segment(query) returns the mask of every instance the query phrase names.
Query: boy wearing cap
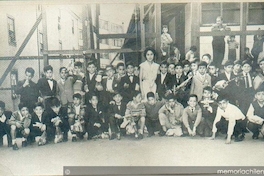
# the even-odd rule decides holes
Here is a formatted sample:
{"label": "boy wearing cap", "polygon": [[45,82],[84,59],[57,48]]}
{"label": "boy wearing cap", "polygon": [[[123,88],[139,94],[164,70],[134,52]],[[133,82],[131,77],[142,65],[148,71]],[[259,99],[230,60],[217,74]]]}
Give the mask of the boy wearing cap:
{"label": "boy wearing cap", "polygon": [[248,121],[249,121],[247,125],[248,128],[253,134],[252,138],[254,139],[258,139],[259,133],[260,131],[264,136],[264,125],[263,127],[264,121],[264,84],[262,84],[255,92],[255,101],[254,101],[251,103],[247,112]]}
{"label": "boy wearing cap", "polygon": [[218,106],[215,119],[213,125],[212,131],[213,133],[211,138],[209,139],[215,139],[215,136],[216,132],[220,132],[224,134],[227,133],[226,144],[230,144],[231,142],[231,136],[234,135],[235,137],[235,142],[238,142],[244,140],[244,132],[246,129],[246,120],[245,116],[241,111],[239,108],[234,105],[229,103],[228,99],[224,96],[218,96],[217,100]]}
{"label": "boy wearing cap", "polygon": [[158,113],[159,113],[159,121],[162,128],[162,129],[160,132],[160,136],[164,136],[165,134],[169,136],[181,136],[182,134],[182,116],[184,108],[176,99],[174,95],[173,94],[169,94],[166,98],[166,104],[163,105],[160,109]]}
{"label": "boy wearing cap", "polygon": [[121,94],[117,92],[116,92],[114,96],[113,97],[114,102],[110,104],[109,111],[110,118],[109,119],[110,126],[111,132],[110,138],[108,139],[112,140],[116,138],[119,140],[121,139],[121,131],[120,126],[123,122],[123,119],[125,115],[126,107],[126,103],[122,101],[123,98]]}
{"label": "boy wearing cap", "polygon": [[206,73],[207,69],[207,65],[206,62],[202,62],[204,61],[200,62],[198,66],[198,70],[197,74],[193,76],[192,81],[191,87],[190,94],[194,94],[197,95],[198,99],[198,101],[200,101],[202,97],[203,92],[203,88],[207,86],[211,86],[211,77],[210,75]]}

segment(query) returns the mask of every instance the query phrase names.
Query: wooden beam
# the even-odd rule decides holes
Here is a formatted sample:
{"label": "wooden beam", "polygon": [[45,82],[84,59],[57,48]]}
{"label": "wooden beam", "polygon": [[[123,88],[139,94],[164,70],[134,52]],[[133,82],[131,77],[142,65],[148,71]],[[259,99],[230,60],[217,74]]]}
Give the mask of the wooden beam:
{"label": "wooden beam", "polygon": [[[47,20],[46,11],[46,7],[44,4],[42,7],[43,20],[42,22],[43,38],[43,50],[48,50],[48,44],[47,29]],[[48,60],[48,56],[47,54],[43,54],[43,59],[44,63],[43,61],[44,66],[45,66],[49,64]]]}
{"label": "wooden beam", "polygon": [[159,37],[156,37],[156,52],[157,50],[159,54],[157,55],[161,55],[161,48],[160,50],[161,42],[161,25],[162,27],[161,20],[161,3],[155,3],[155,11],[156,11],[155,15],[156,19],[155,22],[156,34],[159,34]]}
{"label": "wooden beam", "polygon": [[262,35],[264,34],[264,30],[248,30],[246,31],[221,31],[205,32],[200,32],[196,34],[199,36],[221,36],[236,35],[254,35],[258,34]]}
{"label": "wooden beam", "polygon": [[154,6],[153,2],[151,5],[150,3],[150,5],[146,12],[144,14],[144,6],[145,5],[141,4],[143,7],[143,12],[142,18],[143,22],[144,20],[146,16],[146,14],[147,16],[149,12]]}
{"label": "wooden beam", "polygon": [[0,86],[1,86],[7,76],[15,64],[15,63],[17,60],[17,59],[20,55],[24,49],[26,45],[30,39],[40,22],[41,22],[42,18],[42,14],[41,13],[34,24],[26,37],[19,48],[14,57],[11,61],[1,78],[0,81]]}
{"label": "wooden beam", "polygon": [[[248,3],[241,2],[240,5],[240,30],[242,31],[246,31],[247,25],[247,14],[248,16],[247,10],[248,6],[247,8]],[[240,54],[239,58],[241,59],[245,59],[243,58],[245,53],[244,49],[246,46],[246,35],[241,35],[240,38]]]}
{"label": "wooden beam", "polygon": [[[98,49],[99,51],[100,47],[100,39],[98,38],[99,32],[99,24],[100,8],[100,4],[96,4],[96,19],[95,21],[96,25],[95,23],[96,29],[95,31],[96,35],[96,46],[97,44],[96,49]],[[99,69],[100,67],[100,53],[97,53],[97,63]]]}
{"label": "wooden beam", "polygon": [[132,33],[126,33],[124,34],[99,34],[98,37],[99,39],[103,39],[118,38],[126,38],[127,39],[136,38],[136,34]]}
{"label": "wooden beam", "polygon": [[69,55],[74,55],[74,54],[78,55],[82,55],[92,53],[90,54],[95,53],[124,53],[139,52],[140,50],[124,49],[90,49],[86,50],[82,51],[84,50],[54,50],[44,51],[42,52],[50,55],[58,54]]}
{"label": "wooden beam", "polygon": [[[145,44],[146,46],[145,41],[145,36],[146,38],[145,33],[145,27],[144,20],[145,16],[144,11],[144,5],[142,4],[140,4],[140,26],[141,30],[140,28],[141,43],[141,50],[143,51],[145,48]],[[141,56],[141,62],[143,61],[144,55],[142,51]],[[144,18],[141,17],[144,16]]]}

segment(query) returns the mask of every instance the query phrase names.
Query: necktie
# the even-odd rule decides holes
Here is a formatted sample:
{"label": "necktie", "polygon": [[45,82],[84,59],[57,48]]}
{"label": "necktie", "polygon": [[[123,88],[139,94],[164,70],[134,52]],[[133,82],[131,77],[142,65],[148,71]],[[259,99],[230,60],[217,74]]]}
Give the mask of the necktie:
{"label": "necktie", "polygon": [[245,88],[248,88],[249,87],[249,83],[248,74],[246,74],[245,84]]}
{"label": "necktie", "polygon": [[193,113],[194,112],[194,108],[191,108],[191,112]]}
{"label": "necktie", "polygon": [[119,104],[118,106],[118,110],[120,110],[121,106]]}

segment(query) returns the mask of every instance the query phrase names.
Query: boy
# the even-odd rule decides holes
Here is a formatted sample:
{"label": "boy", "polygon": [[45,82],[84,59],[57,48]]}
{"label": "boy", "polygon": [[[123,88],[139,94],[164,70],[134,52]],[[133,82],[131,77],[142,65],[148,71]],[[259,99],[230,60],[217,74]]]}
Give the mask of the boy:
{"label": "boy", "polygon": [[191,65],[189,61],[185,60],[184,60],[180,63],[182,63],[183,69],[183,73],[185,76],[189,76],[188,75],[190,72],[190,65]]}
{"label": "boy", "polygon": [[241,71],[241,65],[243,63],[239,60],[238,60],[234,62],[233,73],[235,76],[239,76],[239,75]]}
{"label": "boy", "polygon": [[209,54],[204,54],[202,57],[201,61],[203,61],[207,63],[207,65],[210,65],[211,63],[211,55]]}
{"label": "boy", "polygon": [[255,78],[253,82],[254,88],[255,90],[259,88],[258,87],[264,82],[264,57],[262,60],[261,59],[259,63],[260,71]]}
{"label": "boy", "polygon": [[196,75],[198,71],[197,72],[198,68],[199,60],[197,60],[199,59],[195,60],[192,62],[190,62],[190,67],[192,76]]}
{"label": "boy", "polygon": [[25,69],[25,78],[23,81],[19,81],[17,87],[16,93],[19,94],[20,94],[20,103],[22,103],[29,107],[29,112],[31,113],[33,112],[33,108],[34,104],[38,101],[39,94],[37,86],[37,84],[32,81],[33,76],[34,78],[35,71],[33,68],[29,67]]}
{"label": "boy", "polygon": [[199,103],[200,108],[201,106],[202,114],[202,122],[201,120],[202,128],[202,135],[206,137],[208,137],[212,136],[212,129],[215,116],[216,116],[217,104],[211,97],[212,95],[212,88],[208,86],[206,86],[203,90],[203,95],[202,99]]}
{"label": "boy", "polygon": [[190,136],[194,136],[198,133],[200,135],[202,135],[202,124],[200,124],[202,116],[202,111],[199,105],[198,104],[198,99],[197,95],[193,94],[192,94],[189,96],[188,105],[183,111],[182,120],[185,128],[184,129],[185,134],[187,128],[188,133]]}
{"label": "boy", "polygon": [[18,106],[19,110],[14,112],[13,113],[8,123],[11,126],[10,135],[11,133],[12,143],[13,150],[17,150],[19,149],[16,143],[16,140],[17,136],[22,137],[22,147],[26,147],[27,145],[27,137],[28,137],[30,133],[30,129],[29,129],[31,122],[31,116],[29,113],[28,106],[27,108],[24,104],[20,103]]}
{"label": "boy", "polygon": [[168,32],[168,27],[167,25],[163,25],[162,28],[162,32],[163,32],[161,36],[161,47],[160,47],[162,54],[162,56],[169,56],[170,52],[170,45],[173,41],[173,40]]}
{"label": "boy", "polygon": [[213,86],[217,83],[218,79],[219,74],[218,76],[218,74],[219,68],[217,68],[215,63],[213,62],[208,66],[208,70],[210,77],[211,75],[211,85]]}
{"label": "boy", "polygon": [[39,99],[42,103],[43,100],[45,106],[45,108],[48,102],[47,99],[51,97],[56,97],[57,95],[57,80],[56,82],[53,78],[53,67],[49,65],[48,65],[44,67],[44,73],[45,77],[44,78],[40,78],[37,84],[38,89],[41,96]]}
{"label": "boy", "polygon": [[234,62],[236,59],[236,48],[237,50],[239,45],[237,41],[236,43],[235,37],[236,36],[232,35],[227,39],[228,46],[228,50],[229,48],[228,53],[228,60]]}
{"label": "boy", "polygon": [[235,142],[238,142],[244,140],[244,133],[246,130],[246,119],[244,115],[239,108],[229,103],[228,99],[224,96],[223,95],[219,95],[217,99],[218,106],[216,116],[213,125],[212,131],[213,133],[211,138],[209,139],[215,139],[215,135],[217,131],[221,132],[222,134],[227,133],[226,144],[231,144],[231,136],[234,135],[235,137]]}
{"label": "boy", "polygon": [[115,78],[116,78],[118,83],[122,80],[120,79],[126,75],[125,70],[125,66],[123,62],[119,63],[118,63],[116,67],[116,71]]}
{"label": "boy", "polygon": [[158,113],[159,113],[159,121],[162,128],[161,133],[160,131],[160,136],[164,136],[166,133],[166,135],[181,136],[182,134],[182,116],[184,107],[179,103],[177,101],[174,95],[173,94],[169,94],[166,98],[167,102],[161,107]]}
{"label": "boy", "polygon": [[165,101],[157,101],[154,93],[152,92],[148,92],[147,95],[147,101],[148,102],[144,103],[146,111],[146,115],[145,122],[148,132],[148,137],[149,137],[153,136],[155,131],[160,131],[161,133],[161,126],[159,120],[159,111],[161,107],[165,104]]}
{"label": "boy", "polygon": [[82,63],[78,61],[79,62],[75,62],[74,65],[74,67],[73,74],[76,80],[73,86],[73,91],[74,95],[76,93],[81,93],[79,94],[83,95],[82,89],[83,87],[83,83],[84,73],[82,71],[82,67],[83,67]]}
{"label": "boy", "polygon": [[[133,95],[133,100],[128,103],[126,108],[124,122],[125,123],[129,120],[134,128],[135,130],[135,137],[139,139],[143,139],[143,129],[144,131],[146,112],[145,107],[143,103],[141,103],[142,97],[141,93],[139,91],[135,91]],[[137,129],[137,126],[139,126],[139,129]]]}
{"label": "boy", "polygon": [[139,91],[139,77],[135,75],[134,74],[134,66],[132,62],[128,62],[126,66],[126,72],[127,72],[125,76],[121,78],[121,80],[118,85],[118,90],[122,96],[125,103],[127,103],[133,99],[133,95],[132,92],[137,91]]}
{"label": "boy", "polygon": [[96,78],[97,74],[96,72],[97,68],[94,62],[88,62],[87,67],[87,72],[88,72],[84,78],[83,77],[82,83],[83,81],[83,86],[82,91],[85,92],[85,104],[88,104],[89,103],[88,98],[90,93],[95,93],[96,91]]}
{"label": "boy", "polygon": [[190,49],[186,54],[185,59],[189,61],[189,62],[193,62],[195,60],[197,48],[196,46],[191,46]]}
{"label": "boy", "polygon": [[94,138],[106,138],[108,137],[107,133],[108,129],[108,119],[106,119],[104,108],[98,103],[98,97],[94,94],[90,94],[89,100],[89,104],[86,106],[85,113],[85,117],[86,129],[88,134],[88,138],[86,139],[90,140]]}
{"label": "boy", "polygon": [[198,66],[198,70],[197,74],[193,76],[192,81],[191,87],[190,94],[194,94],[197,95],[198,99],[199,102],[202,98],[203,88],[207,86],[211,86],[211,77],[210,75],[206,73],[207,69],[207,64],[204,62],[200,62]]}
{"label": "boy", "polygon": [[8,122],[12,114],[12,112],[10,111],[6,111],[5,108],[5,103],[2,101],[0,101],[0,147],[3,146],[3,136],[6,134],[7,135],[8,147],[11,147],[12,146],[12,142],[10,134],[10,125],[9,127]]}
{"label": "boy", "polygon": [[76,142],[77,141],[77,137],[81,139],[83,139],[83,135],[85,134],[85,124],[84,120],[85,112],[85,108],[82,104],[82,98],[81,94],[77,93],[73,95],[73,103],[69,104],[68,109],[68,120],[70,127],[70,128],[72,135],[72,142]]}
{"label": "boy", "polygon": [[254,139],[258,139],[260,130],[263,136],[264,134],[264,125],[263,127],[264,121],[264,84],[262,84],[255,92],[255,98],[256,100],[251,103],[247,112],[247,116],[249,121],[247,125],[248,128],[253,134],[252,138]]}
{"label": "boy", "polygon": [[43,114],[43,122],[46,126],[47,136],[47,142],[51,142],[54,141],[54,143],[58,143],[63,141],[63,135],[62,133],[63,127],[65,120],[62,116],[60,111],[61,107],[61,104],[58,98],[54,97],[53,97],[49,99],[49,105]]}
{"label": "boy", "polygon": [[116,136],[119,141],[121,138],[121,133],[120,126],[123,122],[123,119],[125,115],[126,107],[126,102],[125,104],[122,100],[123,98],[121,94],[117,92],[116,92],[113,98],[114,102],[115,103],[110,104],[109,111],[110,118],[109,120],[111,132],[111,135],[109,139],[112,140],[116,138]]}
{"label": "boy", "polygon": [[170,73],[168,73],[168,68],[167,63],[163,61],[160,65],[160,74],[158,74],[155,83],[156,81],[157,87],[157,91],[159,98],[159,99],[163,99],[165,98],[165,94],[167,90],[168,89],[172,86],[168,84],[171,84],[171,81],[172,77]]}
{"label": "boy", "polygon": [[44,123],[43,113],[44,111],[44,105],[41,103],[39,102],[35,104],[34,109],[34,113],[32,114],[32,118],[30,128],[30,134],[31,142],[35,141],[35,138],[38,137],[40,138],[37,140],[38,146],[45,145],[46,143],[46,125]]}
{"label": "boy", "polygon": [[175,73],[175,64],[174,63],[170,63],[168,66],[168,73],[170,73],[172,75],[176,74]]}

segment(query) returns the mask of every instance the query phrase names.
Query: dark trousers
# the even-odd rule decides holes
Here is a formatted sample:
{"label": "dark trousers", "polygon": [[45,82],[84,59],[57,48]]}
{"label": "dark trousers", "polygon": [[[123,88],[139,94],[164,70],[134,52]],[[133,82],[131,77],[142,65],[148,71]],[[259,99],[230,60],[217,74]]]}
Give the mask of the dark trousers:
{"label": "dark trousers", "polygon": [[113,116],[112,115],[109,119],[110,128],[112,133],[120,133],[121,132],[120,127],[121,123],[122,125],[123,119],[118,119]]}
{"label": "dark trousers", "polygon": [[153,120],[148,117],[146,117],[145,122],[145,124],[147,128],[149,134],[153,135],[155,131],[159,131],[161,130],[161,126],[159,120],[160,119],[154,120]]}
{"label": "dark trousers", "polygon": [[11,142],[12,140],[11,139],[10,130],[10,126],[4,123],[0,122],[0,146],[4,145],[3,144],[3,136],[6,135],[7,135],[7,139],[8,143],[9,144],[13,143]]}
{"label": "dark trousers", "polygon": [[29,137],[28,137],[30,142],[35,142],[35,137],[40,136],[44,133],[38,128],[33,128],[29,130],[31,131],[30,132]]}
{"label": "dark trousers", "polygon": [[213,60],[215,63],[217,68],[221,68],[221,65],[224,57],[225,51],[225,43],[224,38],[222,39],[217,39],[219,40],[214,39],[212,42],[213,54]]}
{"label": "dark trousers", "polygon": [[90,139],[95,136],[98,135],[102,134],[104,132],[108,132],[108,123],[100,123],[101,125],[101,127],[97,127],[92,124],[88,123],[87,122],[86,129],[86,130],[88,134],[88,139]]}
{"label": "dark trousers", "polygon": [[[68,134],[67,134],[70,128],[69,125],[68,120],[69,119],[61,118],[62,122],[58,127],[60,132],[62,132],[64,140],[65,139],[69,138],[68,137]],[[55,138],[56,132],[56,128],[53,124],[51,125],[46,125],[47,139],[49,141],[53,141]]]}
{"label": "dark trousers", "polygon": [[[243,134],[247,131],[246,128],[247,120],[245,119],[243,120],[239,119],[241,120],[236,120],[236,123],[234,129],[233,135],[236,137],[237,137],[241,134]],[[216,127],[218,132],[221,132],[222,134],[226,134],[228,130],[228,125],[229,121],[225,120],[226,119],[222,117],[220,121],[216,123]]]}
{"label": "dark trousers", "polygon": [[203,118],[202,119],[202,120],[200,124],[201,126],[201,132],[203,136],[208,137],[212,136],[212,131],[213,121],[209,119]]}
{"label": "dark trousers", "polygon": [[258,137],[259,135],[259,130],[261,129],[262,125],[257,124],[250,122],[248,122],[247,125],[248,129],[252,132],[254,137]]}

